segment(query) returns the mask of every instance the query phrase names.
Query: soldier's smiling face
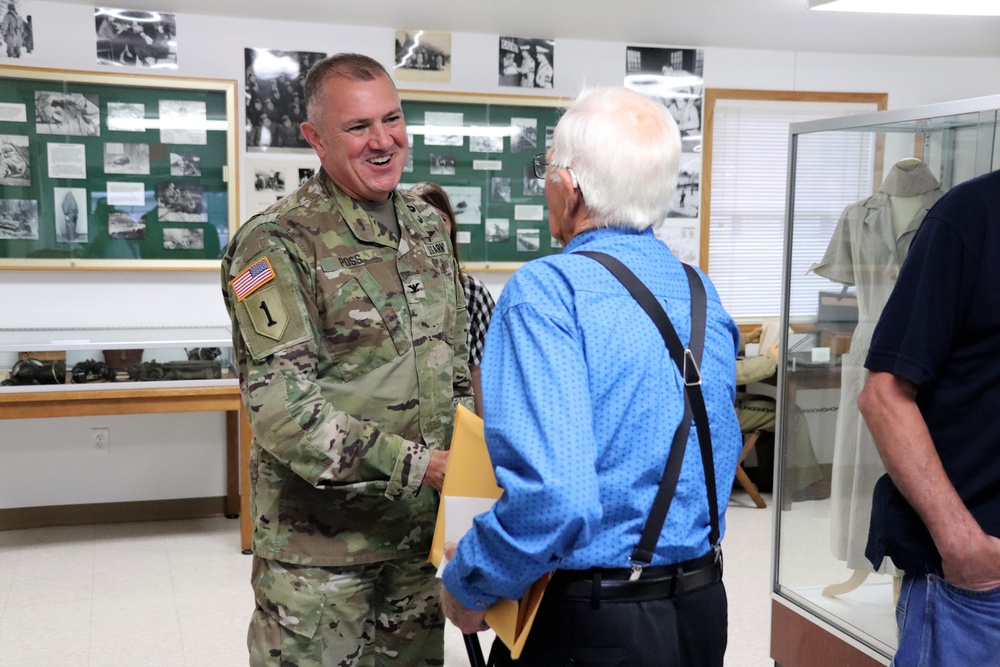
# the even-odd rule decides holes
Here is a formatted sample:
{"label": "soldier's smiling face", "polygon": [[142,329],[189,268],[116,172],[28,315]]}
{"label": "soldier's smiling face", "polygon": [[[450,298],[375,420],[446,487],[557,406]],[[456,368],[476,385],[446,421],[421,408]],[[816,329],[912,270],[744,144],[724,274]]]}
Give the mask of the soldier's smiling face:
{"label": "soldier's smiling face", "polygon": [[384,202],[399,183],[408,153],[408,143],[402,109],[395,87],[387,76],[380,76],[372,81],[360,81],[332,75],[323,82],[315,121],[302,124],[303,135],[316,151],[326,172],[343,191],[354,199],[375,202]]}

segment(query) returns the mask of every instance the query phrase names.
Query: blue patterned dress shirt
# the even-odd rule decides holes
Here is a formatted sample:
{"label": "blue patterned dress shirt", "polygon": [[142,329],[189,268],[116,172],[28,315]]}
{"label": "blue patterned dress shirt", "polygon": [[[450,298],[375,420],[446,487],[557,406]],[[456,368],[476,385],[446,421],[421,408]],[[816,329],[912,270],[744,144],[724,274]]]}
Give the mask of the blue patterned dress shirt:
{"label": "blue patterned dress shirt", "polygon": [[[578,250],[602,251],[619,259],[657,296],[685,345],[690,333],[690,294],[682,264],[654,234],[613,228],[588,231],[572,239],[562,254],[531,261],[515,273],[502,291],[488,334],[482,372],[487,444],[503,494],[492,510],[477,517],[442,576],[448,589],[466,608],[483,609],[500,597],[518,599],[532,582],[553,569],[626,568],[650,509],[683,408],[683,382],[653,322],[612,274],[592,259],[569,254]],[[724,513],[742,445],[734,407],[738,329],[704,275],[708,301],[705,349],[701,369],[712,439],[720,513]],[[658,542],[653,565],[685,561],[708,553],[709,514],[704,475],[696,432],[692,426],[676,493]]]}

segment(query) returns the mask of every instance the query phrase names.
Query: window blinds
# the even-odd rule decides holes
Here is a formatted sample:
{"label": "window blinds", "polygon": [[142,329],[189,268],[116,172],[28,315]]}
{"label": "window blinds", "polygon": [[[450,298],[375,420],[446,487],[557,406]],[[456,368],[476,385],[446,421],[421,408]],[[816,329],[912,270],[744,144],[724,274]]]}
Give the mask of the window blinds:
{"label": "window blinds", "polygon": [[[731,99],[717,99],[714,111],[709,232],[709,273],[727,310],[736,320],[755,321],[780,315],[789,134],[790,123],[877,110],[874,103],[858,103]],[[871,195],[875,142],[873,133],[845,131],[800,135],[797,161],[790,320],[815,320],[819,291],[840,288],[826,279],[806,272],[811,265],[821,260],[843,207]]]}

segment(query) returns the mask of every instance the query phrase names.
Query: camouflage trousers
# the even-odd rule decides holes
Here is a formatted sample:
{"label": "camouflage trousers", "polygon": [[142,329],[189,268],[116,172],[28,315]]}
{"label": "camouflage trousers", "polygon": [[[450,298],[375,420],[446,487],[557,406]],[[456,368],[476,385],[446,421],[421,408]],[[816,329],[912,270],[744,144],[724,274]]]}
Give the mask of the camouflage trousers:
{"label": "camouflage trousers", "polygon": [[250,622],[248,641],[251,667],[427,667],[443,665],[443,620],[438,597],[440,584],[434,575],[434,567],[423,558],[393,560],[346,567],[309,567],[262,559],[254,556],[252,580],[257,606]]}

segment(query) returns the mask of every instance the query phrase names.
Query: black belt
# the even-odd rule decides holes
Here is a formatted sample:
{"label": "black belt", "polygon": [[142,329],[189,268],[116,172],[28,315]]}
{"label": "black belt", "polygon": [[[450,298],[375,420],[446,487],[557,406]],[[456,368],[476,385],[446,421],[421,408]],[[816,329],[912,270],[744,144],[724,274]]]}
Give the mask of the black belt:
{"label": "black belt", "polygon": [[655,600],[672,599],[686,593],[706,587],[722,580],[722,563],[716,560],[714,552],[684,563],[664,566],[644,567],[640,579],[630,581],[631,569],[617,569],[560,570],[556,571],[546,590],[546,595],[554,595],[568,600],[636,602]]}

